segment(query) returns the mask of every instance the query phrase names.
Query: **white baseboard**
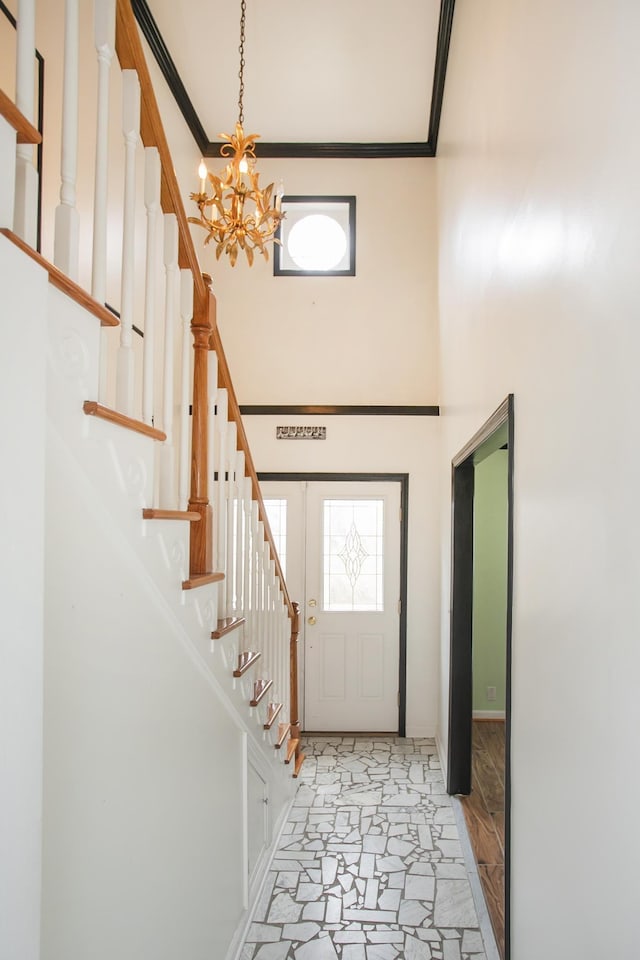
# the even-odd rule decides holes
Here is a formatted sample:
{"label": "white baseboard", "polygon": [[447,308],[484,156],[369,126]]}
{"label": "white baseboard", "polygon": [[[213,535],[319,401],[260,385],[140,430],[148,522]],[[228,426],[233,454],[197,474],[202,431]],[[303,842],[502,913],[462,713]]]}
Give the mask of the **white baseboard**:
{"label": "white baseboard", "polygon": [[472,716],[474,720],[505,720],[506,715],[504,710],[473,710]]}

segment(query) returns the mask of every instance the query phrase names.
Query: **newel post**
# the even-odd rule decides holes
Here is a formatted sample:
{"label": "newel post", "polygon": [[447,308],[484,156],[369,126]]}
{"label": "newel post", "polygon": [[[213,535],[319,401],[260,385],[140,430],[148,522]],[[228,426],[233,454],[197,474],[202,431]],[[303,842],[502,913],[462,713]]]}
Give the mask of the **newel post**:
{"label": "newel post", "polygon": [[299,620],[300,606],[298,602],[293,602],[292,605],[294,613],[291,619],[290,660],[290,712],[291,734],[291,738],[299,738],[300,732],[299,727],[300,727],[298,699],[298,650]]}
{"label": "newel post", "polygon": [[194,344],[191,468],[190,496],[188,510],[200,513],[201,522],[191,524],[190,545],[190,576],[213,572],[212,565],[212,510],[208,497],[208,443],[209,439],[208,418],[209,395],[208,384],[209,340],[216,321],[215,300],[208,287],[209,278],[205,274],[206,293],[196,297],[191,327]]}

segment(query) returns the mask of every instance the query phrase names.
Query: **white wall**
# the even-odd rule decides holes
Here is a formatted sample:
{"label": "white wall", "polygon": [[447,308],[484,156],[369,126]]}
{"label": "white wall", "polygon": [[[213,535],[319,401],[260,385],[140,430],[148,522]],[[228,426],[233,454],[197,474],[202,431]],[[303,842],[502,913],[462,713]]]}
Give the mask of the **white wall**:
{"label": "white wall", "polygon": [[242,915],[243,880],[242,735],[208,683],[206,674],[191,651],[195,638],[186,636],[158,600],[155,585],[53,431],[48,454],[45,698],[45,798],[42,926],[43,960],[80,957],[172,960],[182,954],[199,960],[224,956]]}
{"label": "white wall", "polygon": [[0,366],[0,433],[2,440],[0,459],[0,528],[3,548],[0,552],[0,607],[3,615],[0,636],[0,955],[7,960],[38,960],[41,871],[42,799],[43,602],[45,517],[44,512],[44,445],[46,412],[45,381],[46,335],[44,319],[48,280],[46,273],[23,255],[6,239],[0,236]]}
{"label": "white wall", "polygon": [[[434,736],[438,705],[438,616],[439,487],[438,466],[440,427],[439,419],[434,417],[303,417],[249,416],[244,419],[257,470],[263,472],[409,473],[408,595],[407,605],[407,736]],[[327,439],[323,441],[276,440],[276,424],[291,425],[327,425]]]}
{"label": "white wall", "polygon": [[234,681],[230,675],[242,638],[212,643],[211,632],[217,621],[214,584],[185,593],[180,587],[188,572],[188,525],[141,519],[141,508],[153,501],[155,441],[82,414],[82,399],[94,391],[98,373],[99,328],[96,319],[49,284],[46,332],[48,336],[44,612],[44,810],[42,908],[42,960],[86,957],[172,960],[183,952],[196,960],[228,956],[247,915],[247,836],[253,837],[264,820],[264,805],[246,803],[247,755],[262,769],[269,800],[271,834],[264,841],[268,848],[288,805],[294,782],[263,728],[264,716],[248,707],[250,679]]}
{"label": "white wall", "polygon": [[[511,390],[515,395],[515,531],[513,652],[513,832],[512,889],[513,957],[522,960],[584,960],[604,955],[629,960],[637,956],[637,876],[640,836],[634,825],[640,796],[640,773],[635,762],[640,715],[637,583],[640,575],[636,530],[639,457],[635,440],[640,397],[637,251],[640,247],[640,143],[637,120],[639,6],[631,0],[604,0],[528,3],[523,0],[460,0],[456,8],[439,152],[441,354],[444,442],[442,474],[448,476],[450,459]],[[449,496],[443,487],[442,598],[449,597]],[[447,689],[448,617],[442,622],[443,690]],[[446,696],[439,720],[446,740]]]}

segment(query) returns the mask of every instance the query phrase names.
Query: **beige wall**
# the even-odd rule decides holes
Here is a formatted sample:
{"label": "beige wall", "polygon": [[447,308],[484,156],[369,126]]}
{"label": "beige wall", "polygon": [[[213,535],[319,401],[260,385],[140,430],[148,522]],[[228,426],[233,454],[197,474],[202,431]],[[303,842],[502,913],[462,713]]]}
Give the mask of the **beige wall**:
{"label": "beige wall", "polygon": [[365,403],[426,404],[437,403],[437,317],[435,166],[427,159],[402,160],[273,160],[260,163],[262,181],[284,179],[286,193],[355,195],[357,207],[356,277],[274,277],[271,263],[258,262],[252,269],[240,263],[233,270],[225,263],[216,264],[213,250],[207,250],[203,262],[213,275],[218,302],[220,326],[241,403]]}
{"label": "beige wall", "polygon": [[[637,583],[640,575],[635,518],[639,460],[635,441],[640,394],[637,364],[640,342],[637,252],[640,247],[639,141],[636,94],[640,84],[640,7],[631,0],[540,0],[460,0],[456,9],[439,153],[441,362],[444,441],[443,476],[448,476],[450,459],[511,390],[515,395],[515,522],[513,664],[513,957],[522,960],[591,960],[603,955],[630,960],[637,955],[637,867],[640,837],[634,826],[640,789],[636,753],[640,723]],[[446,484],[443,497],[442,608],[449,595],[449,499]],[[443,689],[447,690],[448,618],[442,617]],[[446,701],[443,697],[441,732],[446,741]]]}

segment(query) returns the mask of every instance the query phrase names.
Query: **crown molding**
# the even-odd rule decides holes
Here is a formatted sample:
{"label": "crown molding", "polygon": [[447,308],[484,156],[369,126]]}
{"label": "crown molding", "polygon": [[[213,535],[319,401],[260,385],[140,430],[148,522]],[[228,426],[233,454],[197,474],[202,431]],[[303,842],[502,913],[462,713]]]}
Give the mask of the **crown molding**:
{"label": "crown molding", "polygon": [[[437,146],[454,12],[455,0],[441,0],[429,123],[428,140],[416,142],[344,143],[261,142],[256,145],[256,156],[263,158],[368,159],[381,158],[436,157]],[[172,57],[149,8],[147,0],[132,0],[132,7],[141,30],[203,157],[219,157],[220,142],[210,140],[178,72]]]}

